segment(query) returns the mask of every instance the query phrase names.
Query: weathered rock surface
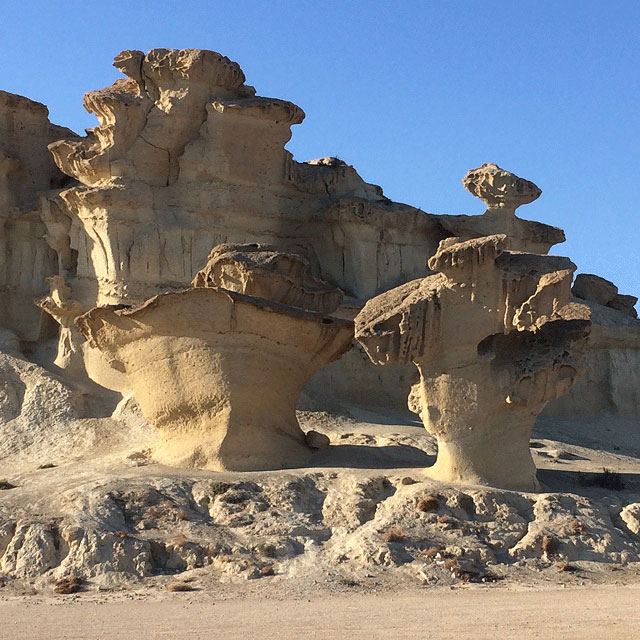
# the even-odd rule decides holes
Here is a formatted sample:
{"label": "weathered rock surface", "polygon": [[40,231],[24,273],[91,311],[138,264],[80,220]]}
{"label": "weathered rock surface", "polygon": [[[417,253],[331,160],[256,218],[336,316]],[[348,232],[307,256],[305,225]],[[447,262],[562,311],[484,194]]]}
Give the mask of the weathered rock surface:
{"label": "weathered rock surface", "polygon": [[41,195],[53,189],[59,188],[70,180],[56,168],[47,148],[49,143],[60,138],[75,135],[69,130],[49,123],[47,107],[18,95],[0,91],[0,291],[4,300],[0,310],[0,325],[12,330],[24,341],[36,341],[53,334],[53,327],[48,316],[40,311],[33,303],[33,298],[44,294],[47,290],[46,277],[58,273],[56,254],[44,240],[46,229],[36,209]]}
{"label": "weathered rock surface", "polygon": [[470,170],[463,179],[463,185],[472,194],[487,204],[487,209],[482,216],[440,216],[441,225],[454,236],[463,240],[495,234],[507,234],[507,249],[546,254],[552,246],[565,241],[565,235],[561,229],[537,222],[524,220],[515,216],[515,210],[520,206],[536,200],[542,192],[534,183],[519,177],[491,163],[487,163],[478,168]]}
{"label": "weathered rock surface", "polygon": [[566,258],[506,252],[507,239],[503,234],[462,242],[452,239],[443,241],[437,254],[429,260],[429,266],[440,273],[404,285],[370,300],[356,319],[356,337],[374,363],[415,362],[421,377],[414,387],[410,404],[416,405],[426,428],[438,439],[438,458],[429,475],[445,482],[479,484],[530,491],[537,487],[536,474],[528,444],[535,419],[547,402],[566,393],[577,376],[588,333],[589,320],[561,320],[561,310],[570,300],[570,286],[574,265]]}
{"label": "weathered rock surface", "polygon": [[568,306],[564,315],[579,315],[591,321],[591,332],[583,368],[583,373],[566,395],[550,403],[545,410],[545,416],[564,419],[597,419],[606,422],[614,415],[635,422],[637,426],[640,422],[640,382],[638,378],[640,370],[640,320],[606,306],[583,299],[576,299],[577,304]]}
{"label": "weathered rock surface", "polygon": [[303,247],[322,272],[317,274],[356,298],[364,298],[426,271],[426,256],[445,235],[436,219],[416,209],[389,202],[378,187],[364,183],[352,167],[331,158],[298,164],[284,148],[291,135],[290,127],[303,121],[304,112],[291,102],[256,96],[237,64],[212,51],[155,49],[145,55],[137,51],[123,51],[114,64],[128,77],[108,88],[87,94],[84,107],[97,115],[100,124],[83,140],[61,141],[50,146],[55,159],[64,172],[79,179],[81,186],[60,193],[71,220],[71,247],[78,252],[76,273],[68,283],[85,310],[99,304],[138,303],[158,293],[187,286],[206,259],[211,246],[224,242],[262,242],[286,251],[293,245]]}
{"label": "weathered rock surface", "polygon": [[[314,470],[309,472],[268,474],[260,477],[225,474],[220,480],[184,474],[167,477],[152,468],[103,469],[72,483],[62,469],[46,469],[23,476],[24,485],[4,492],[0,510],[0,570],[5,586],[33,585],[44,592],[54,579],[75,574],[103,588],[146,579],[148,584],[161,585],[167,575],[184,574],[197,583],[206,576],[213,584],[262,578],[274,574],[285,579],[353,584],[372,579],[380,586],[422,584],[445,585],[501,579],[558,581],[571,575],[559,573],[557,563],[572,563],[571,571],[587,570],[591,579],[608,567],[619,581],[626,567],[631,573],[640,556],[640,540],[634,529],[638,491],[619,495],[548,491],[537,495],[476,488],[464,491],[425,480],[406,485],[398,473]],[[28,508],[18,508],[27,492],[38,499]],[[41,498],[37,488],[53,484],[58,489]],[[613,526],[618,519],[628,524],[623,529]]]}
{"label": "weathered rock surface", "polygon": [[634,318],[637,318],[637,313],[634,307],[638,300],[635,296],[618,294],[618,288],[613,283],[603,278],[593,274],[577,274],[572,290],[576,297],[618,310]]}
{"label": "weathered rock surface", "polygon": [[[224,246],[213,250],[206,268],[194,278],[195,288],[154,297],[137,309],[96,308],[75,321],[91,345],[102,351],[115,369],[124,372],[146,418],[163,432],[163,438],[154,448],[154,459],[168,464],[217,470],[251,470],[301,466],[310,459],[312,443],[307,442],[295,415],[297,401],[305,381],[318,369],[341,356],[351,346],[353,323],[281,302],[295,299],[308,307],[338,307],[340,292],[315,279],[310,279],[299,256],[281,255],[254,245]],[[232,283],[236,290],[223,289],[217,285]]]}

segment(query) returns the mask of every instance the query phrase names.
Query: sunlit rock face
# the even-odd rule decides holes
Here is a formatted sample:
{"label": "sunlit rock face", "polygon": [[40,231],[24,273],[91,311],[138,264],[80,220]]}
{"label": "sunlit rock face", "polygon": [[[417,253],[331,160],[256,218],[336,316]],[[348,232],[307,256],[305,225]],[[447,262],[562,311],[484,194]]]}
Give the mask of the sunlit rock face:
{"label": "sunlit rock face", "polygon": [[265,242],[286,251],[298,245],[304,248],[318,275],[344,290],[347,295],[362,299],[427,271],[426,258],[446,235],[435,218],[416,209],[387,200],[379,187],[365,183],[352,167],[330,157],[300,164],[284,148],[291,135],[291,126],[303,121],[304,112],[291,102],[257,96],[237,64],[212,51],[154,49],[147,54],[126,50],[116,57],[115,66],[127,76],[110,87],[85,95],[85,107],[96,115],[100,124],[81,140],[63,140],[50,146],[58,166],[82,184],[61,194],[71,223],[71,246],[77,253],[77,270],[70,283],[74,296],[86,309],[96,304],[139,302],[154,294],[187,286],[213,246],[223,242]]}
{"label": "sunlit rock face", "polygon": [[570,289],[574,265],[566,258],[505,251],[508,240],[504,234],[466,241],[446,239],[428,265],[438,274],[413,281],[371,299],[356,318],[356,337],[374,363],[414,362],[419,372],[419,380],[412,389],[409,406],[420,415],[428,431],[438,439],[438,458],[428,474],[441,481],[466,484],[486,484],[502,488],[531,491],[537,488],[536,472],[529,448],[529,439],[535,419],[548,401],[566,394],[578,375],[587,341],[590,321],[583,319],[563,319],[562,310],[570,301]]}
{"label": "sunlit rock face", "polygon": [[47,107],[16,94],[0,91],[0,289],[4,303],[0,307],[0,325],[14,332],[22,341],[35,341],[51,332],[53,326],[46,315],[33,304],[33,298],[47,291],[46,277],[58,273],[57,255],[45,240],[46,229],[36,209],[40,195],[59,187],[70,180],[55,165],[47,148],[49,143],[64,136],[73,136],[73,132],[49,123]]}
{"label": "sunlit rock face", "polygon": [[146,418],[159,429],[163,436],[152,445],[155,461],[167,464],[216,470],[257,470],[300,466],[310,461],[313,447],[317,447],[320,435],[312,432],[308,440],[298,425],[295,410],[302,387],[313,373],[351,348],[354,323],[325,314],[339,306],[341,293],[326,283],[308,276],[302,256],[281,254],[261,245],[224,246],[213,250],[206,266],[194,279],[194,288],[155,296],[136,309],[96,308],[75,321],[91,345],[101,351],[114,367],[124,373]]}

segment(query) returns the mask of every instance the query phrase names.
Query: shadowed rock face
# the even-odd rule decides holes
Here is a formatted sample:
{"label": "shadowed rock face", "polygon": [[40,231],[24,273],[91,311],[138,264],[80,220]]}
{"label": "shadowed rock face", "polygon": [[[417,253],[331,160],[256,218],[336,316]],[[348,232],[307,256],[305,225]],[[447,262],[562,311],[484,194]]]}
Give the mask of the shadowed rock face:
{"label": "shadowed rock face", "polygon": [[536,473],[529,449],[529,437],[536,417],[548,401],[566,393],[576,378],[589,330],[588,319],[562,319],[561,311],[570,300],[570,286],[574,265],[566,258],[506,252],[507,237],[499,235],[464,242],[445,240],[429,264],[438,274],[406,284],[370,300],[356,318],[356,337],[374,363],[414,362],[421,376],[411,392],[410,407],[419,413],[428,431],[438,439],[438,459],[428,473],[434,478],[448,482],[489,485],[518,490],[534,490],[537,486]]}
{"label": "shadowed rock face", "polygon": [[[313,290],[305,291],[305,269],[287,269],[293,296],[285,287],[281,271],[272,271],[260,265],[280,264],[273,252],[259,251],[257,247],[224,247],[214,250],[206,268],[195,278],[195,288],[156,296],[137,309],[96,308],[75,321],[92,346],[98,348],[116,368],[124,372],[146,418],[163,432],[162,438],[154,446],[154,458],[161,463],[215,470],[255,470],[301,466],[308,461],[312,452],[296,420],[295,407],[305,381],[318,369],[341,356],[351,346],[353,323],[279,302],[297,296],[322,302],[321,282],[315,280]],[[236,292],[215,286],[221,273],[226,279],[241,273],[246,279],[235,279]],[[290,265],[305,263],[300,256],[283,256]],[[260,296],[243,294],[244,284]],[[335,290],[324,284],[325,294],[335,294]]]}

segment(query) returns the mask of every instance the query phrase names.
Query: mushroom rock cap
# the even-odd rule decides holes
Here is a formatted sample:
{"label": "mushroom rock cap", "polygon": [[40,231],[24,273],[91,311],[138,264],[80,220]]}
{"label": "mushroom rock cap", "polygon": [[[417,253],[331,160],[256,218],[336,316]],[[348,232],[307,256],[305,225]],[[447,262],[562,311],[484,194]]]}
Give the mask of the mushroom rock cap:
{"label": "mushroom rock cap", "polygon": [[510,209],[514,211],[517,207],[532,202],[538,198],[542,192],[540,188],[532,182],[524,179],[491,163],[484,163],[481,167],[469,170],[462,181],[464,187],[473,195],[484,201],[490,209]]}

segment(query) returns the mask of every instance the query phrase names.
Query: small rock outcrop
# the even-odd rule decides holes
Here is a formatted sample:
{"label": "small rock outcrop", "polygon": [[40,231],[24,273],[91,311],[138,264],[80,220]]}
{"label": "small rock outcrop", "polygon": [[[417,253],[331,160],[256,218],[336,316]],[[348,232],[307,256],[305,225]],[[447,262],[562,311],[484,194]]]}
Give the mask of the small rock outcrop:
{"label": "small rock outcrop", "polygon": [[639,301],[636,296],[619,294],[617,286],[611,282],[599,276],[592,274],[578,274],[575,279],[572,289],[573,295],[584,300],[591,301],[603,306],[615,309],[633,318],[637,318],[637,312],[634,305]]}
{"label": "small rock outcrop", "polygon": [[[156,296],[135,309],[96,308],[75,321],[91,345],[103,352],[114,368],[124,372],[145,417],[163,433],[161,440],[153,446],[155,460],[166,464],[215,470],[254,470],[292,467],[306,464],[313,448],[320,449],[327,445],[312,434],[307,439],[299,426],[295,412],[297,399],[306,380],[318,369],[341,356],[351,345],[354,323],[327,315],[340,304],[341,293],[307,274],[305,261],[300,255],[278,255],[270,246],[224,246],[213,249],[207,266],[195,276],[193,288]],[[300,306],[293,306],[286,301],[295,301]]]}
{"label": "small rock outcrop", "polygon": [[532,253],[546,254],[552,246],[565,241],[565,235],[561,229],[537,222],[524,220],[516,216],[515,212],[518,207],[535,201],[543,192],[532,182],[524,179],[491,163],[487,163],[478,168],[469,170],[462,181],[465,188],[473,195],[479,198],[488,206],[483,216],[468,216],[462,215],[440,216],[440,221],[444,228],[455,236],[463,240],[495,234],[504,234],[508,235],[507,248]]}
{"label": "small rock outcrop", "polygon": [[419,413],[428,431],[438,439],[438,458],[428,473],[436,479],[452,483],[481,484],[516,490],[536,490],[536,471],[529,449],[529,439],[535,419],[548,401],[566,393],[577,377],[588,334],[589,320],[561,318],[562,308],[570,302],[570,285],[575,266],[566,258],[505,251],[509,239],[502,234],[466,241],[446,239],[428,264],[438,274],[408,283],[370,300],[356,318],[356,337],[374,363],[414,362],[421,377],[412,390],[410,403]]}

